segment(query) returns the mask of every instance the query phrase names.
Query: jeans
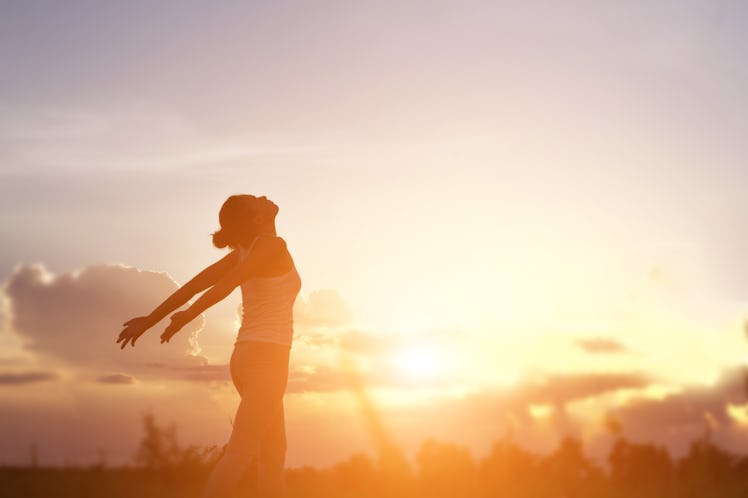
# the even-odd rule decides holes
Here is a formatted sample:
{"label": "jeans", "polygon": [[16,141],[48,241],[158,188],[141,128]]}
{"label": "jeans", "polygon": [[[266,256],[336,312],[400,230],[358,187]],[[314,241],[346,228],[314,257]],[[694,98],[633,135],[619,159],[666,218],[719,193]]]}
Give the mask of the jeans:
{"label": "jeans", "polygon": [[283,471],[286,451],[286,442],[283,403],[283,398],[287,384],[290,347],[276,344],[256,341],[244,341],[236,344],[230,362],[230,371],[233,382],[241,397],[234,421],[231,435],[223,456],[214,467],[203,493],[204,498],[223,498],[231,496],[253,458],[257,458],[259,497],[266,498],[282,496],[285,486]]}

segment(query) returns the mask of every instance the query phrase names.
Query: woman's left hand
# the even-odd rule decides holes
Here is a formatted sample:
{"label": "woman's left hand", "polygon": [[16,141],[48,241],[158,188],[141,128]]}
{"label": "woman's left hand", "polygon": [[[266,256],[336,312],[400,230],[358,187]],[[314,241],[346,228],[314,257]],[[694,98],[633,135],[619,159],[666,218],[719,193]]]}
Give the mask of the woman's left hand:
{"label": "woman's left hand", "polygon": [[174,335],[180,330],[188,323],[191,321],[186,311],[180,311],[170,316],[171,321],[170,325],[167,327],[161,336],[161,343],[168,342],[171,338]]}
{"label": "woman's left hand", "polygon": [[116,342],[121,344],[121,349],[124,349],[128,342],[134,347],[137,339],[148,329],[154,325],[154,324],[151,318],[147,316],[141,316],[129,320],[123,324],[125,327],[121,332]]}

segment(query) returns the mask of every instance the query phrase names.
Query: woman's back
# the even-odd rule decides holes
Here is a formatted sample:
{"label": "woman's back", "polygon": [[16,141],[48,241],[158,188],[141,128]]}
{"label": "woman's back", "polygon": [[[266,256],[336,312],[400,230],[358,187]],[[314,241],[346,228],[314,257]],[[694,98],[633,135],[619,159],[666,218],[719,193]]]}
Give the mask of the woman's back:
{"label": "woman's back", "polygon": [[[285,273],[253,276],[241,284],[242,300],[242,322],[237,335],[236,343],[251,341],[269,342],[284,345],[290,347],[293,339],[293,305],[301,287],[301,279],[289,255],[286,267],[291,266]],[[257,236],[248,248],[238,247],[239,257],[241,261],[249,256],[261,236]]]}

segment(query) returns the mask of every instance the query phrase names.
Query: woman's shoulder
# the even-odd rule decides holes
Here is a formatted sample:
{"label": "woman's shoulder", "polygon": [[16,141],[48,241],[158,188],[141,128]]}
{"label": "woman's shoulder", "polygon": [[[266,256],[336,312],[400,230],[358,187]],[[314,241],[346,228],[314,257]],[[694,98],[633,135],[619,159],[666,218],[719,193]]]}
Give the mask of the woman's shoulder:
{"label": "woman's shoulder", "polygon": [[262,235],[256,240],[255,247],[260,250],[271,254],[286,250],[287,246],[285,241],[282,237],[269,235]]}
{"label": "woman's shoulder", "polygon": [[244,278],[250,278],[254,276],[273,276],[289,271],[289,269],[294,267],[292,258],[286,247],[285,241],[280,237],[270,235],[266,236],[261,236],[255,239],[251,247],[243,248],[238,269],[244,276]]}
{"label": "woman's shoulder", "polygon": [[[261,235],[256,238],[250,247],[241,249],[240,256],[241,260],[251,259],[257,261],[271,261],[283,256],[288,253],[285,240],[281,237],[269,235]],[[248,258],[251,253],[252,257]]]}

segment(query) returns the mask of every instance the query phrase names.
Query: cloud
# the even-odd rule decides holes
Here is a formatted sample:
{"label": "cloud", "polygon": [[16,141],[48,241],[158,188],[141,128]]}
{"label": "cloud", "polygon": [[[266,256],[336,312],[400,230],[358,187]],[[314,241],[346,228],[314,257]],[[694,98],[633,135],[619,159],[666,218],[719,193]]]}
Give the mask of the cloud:
{"label": "cloud", "polygon": [[180,367],[172,368],[173,373],[180,379],[201,382],[230,382],[231,378],[229,364],[219,364],[217,365],[202,365],[186,367]]}
{"label": "cloud", "polygon": [[733,419],[729,414],[727,408],[729,404],[744,405],[747,397],[746,388],[746,370],[742,367],[734,367],[725,369],[717,382],[712,385],[695,385],[683,387],[682,391],[660,399],[644,399],[633,402],[615,410],[615,415],[622,427],[624,434],[634,439],[663,441],[673,448],[681,450],[685,449],[685,443],[703,435],[708,426],[717,441],[728,448],[745,448],[748,443],[748,433],[739,421]]}
{"label": "cloud", "polygon": [[50,372],[19,372],[21,373],[12,372],[10,373],[0,373],[0,386],[5,385],[23,385],[55,380],[58,378],[57,374]]}
{"label": "cloud", "polygon": [[324,367],[306,368],[302,367],[290,370],[287,388],[287,393],[320,392],[332,392],[350,389],[350,374],[339,369],[335,369],[330,367]]}
{"label": "cloud", "polygon": [[297,300],[294,310],[294,323],[301,326],[318,326],[331,327],[343,325],[349,323],[352,317],[351,311],[346,303],[337,291],[329,289],[312,291],[306,299],[302,298]]}
{"label": "cloud", "polygon": [[53,275],[40,264],[18,266],[5,284],[4,293],[10,308],[10,326],[21,339],[25,348],[44,358],[63,362],[78,369],[116,371],[143,376],[159,373],[154,364],[184,367],[204,364],[206,360],[198,355],[196,339],[203,322],[202,317],[192,322],[167,344],[160,344],[158,325],[144,335],[134,348],[127,347],[123,352],[115,341],[125,321],[134,316],[147,314],[176,289],[178,285],[166,274],[117,265],[97,265],[87,266],[78,272]]}
{"label": "cloud", "polygon": [[339,345],[343,350],[354,354],[379,355],[390,353],[394,351],[401,346],[404,341],[402,337],[394,336],[390,334],[380,334],[368,333],[357,331],[350,331],[340,336]]}
{"label": "cloud", "polygon": [[[632,441],[652,443],[664,446],[674,455],[683,455],[693,441],[707,435],[717,444],[735,453],[744,453],[748,447],[748,397],[746,391],[746,374],[742,366],[725,370],[719,381],[711,385],[692,385],[658,395],[651,392],[657,385],[656,380],[641,374],[602,374],[549,375],[541,381],[526,380],[511,388],[487,390],[455,399],[447,396],[435,399],[426,406],[399,409],[397,416],[388,420],[386,411],[382,410],[384,418],[397,430],[398,440],[415,444],[426,438],[448,434],[453,439],[480,449],[489,440],[510,434],[517,443],[535,451],[550,451],[561,437],[571,435],[584,439],[591,454],[601,458],[606,455],[614,438],[606,421],[612,419],[621,427],[620,435]],[[532,405],[551,406],[550,414],[542,419],[532,415]],[[617,398],[616,394],[638,392],[638,396]],[[424,413],[438,414],[438,418],[423,416]]]}
{"label": "cloud", "polygon": [[8,311],[7,310],[7,301],[1,293],[0,295],[0,334],[5,332],[7,328],[8,317],[7,316]]}
{"label": "cloud", "polygon": [[573,342],[575,345],[587,353],[598,354],[605,354],[624,353],[629,352],[629,349],[623,344],[613,339],[597,338],[589,338],[587,339],[579,339]]}
{"label": "cloud", "polygon": [[29,169],[56,172],[63,170],[68,173],[98,171],[104,164],[108,172],[140,170],[152,173],[187,166],[202,166],[232,163],[248,158],[276,155],[292,155],[306,150],[276,143],[248,146],[245,135],[208,134],[203,130],[199,130],[181,116],[151,111],[146,113],[123,109],[108,109],[106,113],[85,109],[68,108],[55,110],[45,109],[30,110],[22,119],[0,121],[0,145],[20,161],[11,161],[8,167],[9,171],[22,172]]}
{"label": "cloud", "polygon": [[326,334],[322,334],[314,332],[307,332],[309,331],[299,332],[295,332],[293,342],[296,347],[301,345],[315,348],[334,347],[339,347],[340,337],[336,335]]}
{"label": "cloud", "polygon": [[99,377],[96,380],[96,382],[107,384],[135,384],[135,378],[131,376],[123,374],[112,374]]}
{"label": "cloud", "polygon": [[635,373],[622,373],[618,374],[600,373],[582,373],[580,374],[559,374],[551,375],[538,382],[532,381],[520,386],[518,390],[521,396],[529,402],[537,403],[542,402],[564,404],[574,400],[597,396],[621,389],[642,388],[650,384],[652,380],[643,374]]}
{"label": "cloud", "polygon": [[378,334],[353,330],[330,332],[323,333],[305,330],[295,335],[294,341],[308,346],[339,349],[346,352],[356,354],[363,354],[369,356],[385,354],[391,352],[397,348],[404,340],[391,334]]}
{"label": "cloud", "polygon": [[305,344],[313,346],[338,348],[348,353],[370,357],[391,354],[405,347],[418,347],[430,344],[438,344],[452,347],[464,342],[466,338],[460,331],[447,329],[448,330],[432,330],[425,332],[406,334],[383,332],[376,332],[357,330],[349,330],[329,332],[305,331],[298,334],[296,338]]}

